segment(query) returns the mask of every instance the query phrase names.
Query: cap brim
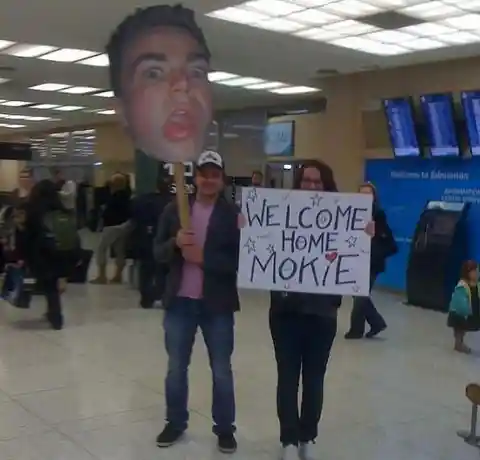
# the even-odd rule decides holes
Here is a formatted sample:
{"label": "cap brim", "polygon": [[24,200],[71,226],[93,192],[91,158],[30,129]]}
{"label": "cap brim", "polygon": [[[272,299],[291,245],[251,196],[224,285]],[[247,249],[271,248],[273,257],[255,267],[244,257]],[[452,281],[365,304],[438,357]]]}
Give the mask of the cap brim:
{"label": "cap brim", "polygon": [[223,167],[223,166],[216,164],[218,163],[210,162],[206,162],[200,165],[196,165],[197,170],[198,169],[201,169],[208,166],[214,167],[221,170],[225,169]]}

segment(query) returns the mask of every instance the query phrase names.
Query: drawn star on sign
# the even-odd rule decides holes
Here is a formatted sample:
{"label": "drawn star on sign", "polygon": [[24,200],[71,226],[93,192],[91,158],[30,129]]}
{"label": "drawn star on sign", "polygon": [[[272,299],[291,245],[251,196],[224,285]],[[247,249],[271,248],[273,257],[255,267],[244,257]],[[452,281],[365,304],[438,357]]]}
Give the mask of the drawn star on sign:
{"label": "drawn star on sign", "polygon": [[247,201],[250,201],[254,203],[258,197],[258,195],[256,190],[255,188],[251,190],[248,193],[247,197]]}
{"label": "drawn star on sign", "polygon": [[255,253],[256,251],[256,242],[250,236],[247,241],[244,245],[245,248],[247,248],[248,254]]}
{"label": "drawn star on sign", "polygon": [[267,251],[271,254],[273,254],[275,252],[275,248],[273,244],[269,244],[267,247]]}
{"label": "drawn star on sign", "polygon": [[348,245],[348,248],[355,248],[358,238],[353,236],[351,236],[345,241]]}
{"label": "drawn star on sign", "polygon": [[310,199],[312,203],[312,207],[314,207],[314,208],[319,206],[321,201],[323,198],[318,193],[310,197]]}

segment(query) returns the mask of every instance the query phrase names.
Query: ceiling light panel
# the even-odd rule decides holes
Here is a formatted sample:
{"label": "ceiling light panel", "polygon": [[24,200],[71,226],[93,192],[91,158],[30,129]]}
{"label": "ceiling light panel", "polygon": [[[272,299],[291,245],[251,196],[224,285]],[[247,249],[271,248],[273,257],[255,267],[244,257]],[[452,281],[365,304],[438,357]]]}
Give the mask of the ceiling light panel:
{"label": "ceiling light panel", "polygon": [[270,92],[277,94],[284,95],[306,94],[309,93],[318,92],[319,90],[320,89],[310,87],[302,86],[286,86],[288,87],[271,89]]}
{"label": "ceiling light panel", "polygon": [[21,101],[15,100],[5,100],[7,101],[0,102],[0,105],[11,107],[22,107],[27,106],[33,104],[32,102]]}
{"label": "ceiling light panel", "polygon": [[69,87],[62,89],[59,90],[60,92],[70,94],[75,94],[82,95],[96,92],[101,91],[101,88],[90,87],[86,86],[72,86],[74,87]]}
{"label": "ceiling light panel", "polygon": [[58,111],[62,111],[69,112],[76,111],[84,109],[84,107],[80,106],[75,106],[71,105],[73,106],[58,106],[52,109]]}
{"label": "ceiling light panel", "polygon": [[[293,0],[250,0],[232,7],[216,10],[206,15],[210,17],[295,36],[305,39],[328,43],[372,54],[387,56],[411,53],[416,51],[446,47],[460,44],[480,42],[480,0]],[[421,24],[397,29],[384,29],[371,25],[371,20],[365,17],[383,13],[399,13],[421,21]],[[403,41],[409,41],[408,46],[404,46]]]}
{"label": "ceiling light panel", "polygon": [[67,48],[62,48],[42,56],[39,58],[41,59],[58,62],[66,62],[70,63],[86,59],[94,56],[100,53],[97,52],[86,50]]}
{"label": "ceiling light panel", "polygon": [[111,98],[114,97],[114,92],[112,91],[106,91],[98,93],[92,95],[94,96],[107,98]]}
{"label": "ceiling light panel", "polygon": [[56,83],[46,83],[42,84],[30,87],[29,89],[34,90],[41,91],[54,92],[62,90],[67,88],[71,86],[71,85]]}
{"label": "ceiling light panel", "polygon": [[57,104],[35,104],[37,105],[33,105],[29,108],[44,110],[50,110],[58,108],[60,106]]}
{"label": "ceiling light panel", "polygon": [[95,112],[102,115],[115,115],[115,110],[111,109],[107,109],[109,110],[101,110]]}
{"label": "ceiling light panel", "polygon": [[10,55],[18,57],[31,58],[36,58],[56,50],[59,48],[55,47],[46,45],[24,44],[17,44],[5,50],[4,53]]}
{"label": "ceiling light panel", "polygon": [[0,40],[0,50],[3,50],[10,47],[16,43],[11,41],[5,40]]}
{"label": "ceiling light panel", "polygon": [[219,84],[228,86],[237,87],[245,87],[251,85],[262,83],[264,83],[264,80],[258,78],[252,77],[241,77],[237,78],[224,80],[218,82]]}
{"label": "ceiling light panel", "polygon": [[0,123],[0,128],[9,128],[14,129],[25,128],[26,126],[27,125],[17,124],[12,124],[4,123]]}
{"label": "ceiling light panel", "polygon": [[109,59],[107,54],[99,54],[101,55],[94,56],[87,59],[84,59],[77,62],[79,64],[92,66],[97,67],[108,67],[109,65]]}
{"label": "ceiling light panel", "polygon": [[8,114],[0,113],[0,119],[18,120],[29,121],[46,121],[50,120],[50,117],[32,116],[13,114]]}

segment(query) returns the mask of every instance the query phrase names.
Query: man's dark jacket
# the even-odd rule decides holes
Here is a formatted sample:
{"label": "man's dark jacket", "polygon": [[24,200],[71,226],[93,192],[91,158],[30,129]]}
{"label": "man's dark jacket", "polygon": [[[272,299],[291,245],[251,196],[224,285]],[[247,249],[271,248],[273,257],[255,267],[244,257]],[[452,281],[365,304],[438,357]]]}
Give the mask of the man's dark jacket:
{"label": "man's dark jacket", "polygon": [[[237,270],[238,266],[240,231],[238,225],[238,208],[221,197],[217,201],[212,212],[208,226],[204,248],[204,260],[202,268],[204,273],[203,288],[203,300],[207,308],[215,313],[239,311],[239,301],[237,287]],[[171,202],[165,209],[160,219],[154,244],[154,254],[157,262],[168,264],[168,273],[163,301],[164,307],[168,309],[172,301],[177,295],[180,287],[184,260],[181,251],[176,244],[176,235],[180,228],[177,206],[176,202]]]}

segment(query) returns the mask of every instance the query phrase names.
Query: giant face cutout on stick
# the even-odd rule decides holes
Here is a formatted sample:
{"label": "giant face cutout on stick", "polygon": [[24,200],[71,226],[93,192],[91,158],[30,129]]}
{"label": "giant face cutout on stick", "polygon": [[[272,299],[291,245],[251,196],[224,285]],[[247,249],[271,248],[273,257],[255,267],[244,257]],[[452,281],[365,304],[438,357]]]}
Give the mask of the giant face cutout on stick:
{"label": "giant face cutout on stick", "polygon": [[208,78],[210,54],[202,33],[195,22],[193,12],[180,6],[161,5],[139,10],[128,18],[117,28],[107,48],[109,56],[112,85],[117,99],[117,111],[120,115],[137,148],[158,160],[179,163],[196,160],[203,148],[205,135],[212,116],[212,95]]}

